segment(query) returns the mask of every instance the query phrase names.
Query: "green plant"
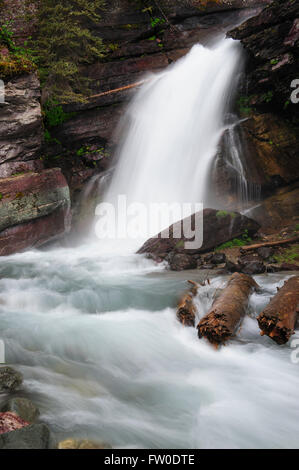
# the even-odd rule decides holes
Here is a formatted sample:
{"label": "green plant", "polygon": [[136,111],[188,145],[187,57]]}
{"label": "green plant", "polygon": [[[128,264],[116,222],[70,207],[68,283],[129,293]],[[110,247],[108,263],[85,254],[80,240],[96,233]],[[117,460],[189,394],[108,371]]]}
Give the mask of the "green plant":
{"label": "green plant", "polygon": [[245,230],[245,231],[241,237],[242,238],[235,238],[232,240],[224,243],[217,247],[215,251],[220,251],[228,248],[239,247],[243,246],[246,244],[250,243],[252,240],[249,236],[248,234],[248,230]]}
{"label": "green plant", "polygon": [[272,91],[268,91],[268,92],[262,95],[261,97],[262,101],[267,102],[265,103],[270,103],[272,101],[273,97],[273,93]]}
{"label": "green plant", "polygon": [[299,244],[297,244],[293,246],[282,251],[280,254],[274,255],[274,259],[279,263],[291,263],[295,261],[299,261]]}
{"label": "green plant", "polygon": [[57,100],[52,99],[48,101],[45,105],[43,110],[44,114],[45,124],[46,128],[56,127],[71,118],[75,116],[76,114],[75,112],[69,113],[65,113],[63,109],[62,105],[59,105]]}
{"label": "green plant", "polygon": [[277,59],[272,59],[270,62],[271,65],[275,65],[280,61]]}
{"label": "green plant", "polygon": [[100,19],[99,11],[104,8],[104,0],[95,0],[91,2],[87,0],[67,0],[63,2],[56,0],[44,0],[40,3],[38,15],[38,33],[37,40],[34,44],[39,67],[42,71],[42,79],[44,90],[44,96],[57,100],[61,103],[76,102],[84,102],[89,92],[89,80],[83,76],[80,70],[80,65],[91,63],[104,57],[106,50],[101,38],[93,34],[92,30]]}

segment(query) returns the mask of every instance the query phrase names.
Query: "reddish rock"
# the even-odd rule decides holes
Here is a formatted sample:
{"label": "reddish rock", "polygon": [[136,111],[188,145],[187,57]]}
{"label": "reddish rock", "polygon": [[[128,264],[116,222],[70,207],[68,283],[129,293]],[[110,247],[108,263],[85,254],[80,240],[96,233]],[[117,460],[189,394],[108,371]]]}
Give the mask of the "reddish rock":
{"label": "reddish rock", "polygon": [[30,423],[27,422],[22,419],[14,413],[10,412],[0,412],[0,434],[11,432],[29,425]]}
{"label": "reddish rock", "polygon": [[40,246],[51,239],[60,235],[69,230],[70,226],[70,197],[68,185],[60,169],[55,168],[38,173],[28,173],[4,179],[0,179],[0,255],[7,255],[33,247]]}
{"label": "reddish rock", "polygon": [[61,208],[47,216],[39,218],[23,224],[16,225],[0,232],[0,256],[4,256],[23,251],[34,247],[38,247],[62,235],[69,230],[70,224],[70,212]]}

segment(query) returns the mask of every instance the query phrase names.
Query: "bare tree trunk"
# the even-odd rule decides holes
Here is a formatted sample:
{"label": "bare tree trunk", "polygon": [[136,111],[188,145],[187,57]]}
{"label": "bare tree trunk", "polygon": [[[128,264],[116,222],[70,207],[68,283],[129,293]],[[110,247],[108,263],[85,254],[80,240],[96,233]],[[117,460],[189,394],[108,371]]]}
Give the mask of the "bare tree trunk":
{"label": "bare tree trunk", "polygon": [[259,326],[261,330],[261,335],[266,334],[278,344],[285,344],[290,338],[294,331],[297,314],[299,311],[299,276],[295,276],[286,281],[284,285],[272,299],[268,305],[259,316],[258,319]]}
{"label": "bare tree trunk", "polygon": [[180,298],[177,308],[177,312],[176,315],[178,320],[185,326],[195,326],[196,308],[193,300],[197,293],[199,285],[193,281],[188,280],[189,283],[193,286]]}
{"label": "bare tree trunk", "polygon": [[214,302],[209,312],[199,323],[197,327],[199,338],[205,337],[216,347],[225,342],[234,335],[246,311],[249,296],[253,289],[259,287],[254,280],[246,274],[234,273],[230,278],[227,285]]}

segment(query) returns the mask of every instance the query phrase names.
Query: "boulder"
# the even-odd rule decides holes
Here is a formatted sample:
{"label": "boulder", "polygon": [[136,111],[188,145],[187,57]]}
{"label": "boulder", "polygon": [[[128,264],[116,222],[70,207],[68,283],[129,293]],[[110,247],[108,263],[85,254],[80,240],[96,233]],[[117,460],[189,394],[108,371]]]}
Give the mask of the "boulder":
{"label": "boulder", "polygon": [[258,261],[249,261],[249,262],[242,265],[241,270],[242,273],[250,275],[259,274],[261,274],[265,272],[266,271],[266,267],[265,266],[262,262]]}
{"label": "boulder", "polygon": [[259,247],[257,251],[258,256],[264,260],[266,260],[273,256],[274,252],[274,249],[271,247]]}
{"label": "boulder", "polygon": [[109,444],[102,442],[96,442],[84,439],[84,440],[70,438],[63,441],[59,442],[58,447],[58,449],[77,449],[81,450],[86,449],[112,449],[112,448]]}
{"label": "boulder", "polygon": [[11,432],[29,425],[30,424],[18,416],[14,413],[10,412],[1,412],[0,415],[0,435]]}
{"label": "boulder", "polygon": [[[164,231],[146,241],[142,247],[138,250],[138,254],[142,254],[149,253],[153,254],[170,253],[177,253],[191,255],[207,252],[228,241],[242,236],[246,232],[251,236],[257,232],[260,226],[257,222],[239,213],[235,212],[218,211],[214,209],[204,209],[202,214],[203,218],[203,242],[201,246],[195,249],[185,249],[185,242],[189,240],[184,236],[183,227],[186,226],[191,227],[193,231],[195,227],[195,214],[174,224],[169,227],[169,238],[161,238],[166,231]],[[174,238],[172,233],[178,233],[178,227],[181,227],[182,236],[179,238]]]}
{"label": "boulder", "polygon": [[5,393],[14,391],[20,387],[23,381],[23,377],[21,373],[17,371],[10,367],[0,367],[0,393],[3,392]]}
{"label": "boulder", "polygon": [[31,423],[35,422],[39,415],[40,414],[38,409],[29,399],[19,397],[15,397],[10,399],[1,409],[2,412],[10,412],[14,413],[26,422]]}
{"label": "boulder", "polygon": [[40,246],[54,237],[61,235],[70,229],[70,197],[69,188],[65,179],[58,167],[53,169],[45,170],[40,173],[28,173],[0,180],[0,254],[1,256],[10,254],[30,248]]}
{"label": "boulder", "polygon": [[46,449],[50,448],[51,444],[51,436],[49,428],[44,424],[33,424],[21,428],[11,432],[5,433],[0,435],[0,449]]}
{"label": "boulder", "polygon": [[197,261],[193,256],[185,254],[173,254],[175,255],[169,257],[168,260],[170,267],[171,270],[176,271],[180,271],[190,269],[196,269],[197,267]]}

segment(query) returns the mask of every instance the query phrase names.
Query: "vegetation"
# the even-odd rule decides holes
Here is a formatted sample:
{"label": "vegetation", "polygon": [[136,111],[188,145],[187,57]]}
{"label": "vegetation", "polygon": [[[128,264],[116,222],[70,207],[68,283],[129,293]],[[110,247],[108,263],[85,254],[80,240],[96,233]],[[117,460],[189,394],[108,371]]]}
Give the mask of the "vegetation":
{"label": "vegetation", "polygon": [[3,79],[7,79],[13,76],[19,75],[30,72],[36,69],[36,66],[33,59],[31,50],[17,45],[15,44],[13,31],[11,29],[11,22],[6,21],[0,25],[0,77]]}
{"label": "vegetation", "polygon": [[44,0],[40,4],[38,15],[38,36],[35,44],[44,92],[46,99],[54,100],[60,103],[66,103],[74,101],[85,101],[85,96],[88,92],[88,80],[80,75],[80,65],[91,63],[104,56],[106,49],[101,38],[94,35],[91,31],[93,27],[100,19],[99,11],[104,8],[104,0],[95,0],[91,2],[87,0],[66,0],[62,2],[55,0]]}
{"label": "vegetation", "polygon": [[274,259],[279,263],[289,263],[298,262],[299,260],[299,244],[296,244],[296,245],[281,251],[281,253],[274,255]]}
{"label": "vegetation", "polygon": [[240,237],[242,238],[234,238],[234,239],[223,244],[218,247],[217,247],[215,251],[221,251],[228,248],[239,247],[243,246],[250,243],[253,240],[249,237],[248,232],[248,230],[245,230],[244,234]]}

